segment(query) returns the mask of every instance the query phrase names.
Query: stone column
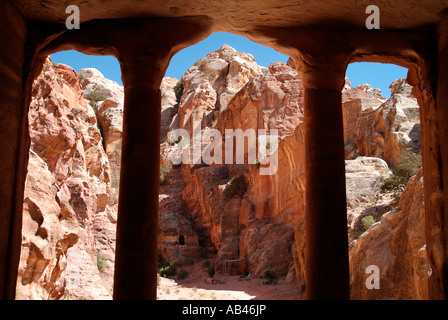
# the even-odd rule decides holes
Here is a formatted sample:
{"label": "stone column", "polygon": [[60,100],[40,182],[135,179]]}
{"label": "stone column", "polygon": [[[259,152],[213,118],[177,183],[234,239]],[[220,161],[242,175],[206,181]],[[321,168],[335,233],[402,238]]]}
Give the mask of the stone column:
{"label": "stone column", "polygon": [[[429,293],[430,299],[447,299],[448,293],[448,124],[448,36],[448,13],[441,20],[438,27],[438,55],[436,101],[436,115],[438,139],[438,144],[433,152],[436,153],[438,147],[440,153],[437,159],[441,176],[440,182],[442,194],[436,194],[426,195],[426,191],[431,187],[425,185],[425,203],[428,195],[431,197],[431,201],[438,202],[437,211],[426,213],[426,222],[427,240],[430,250],[429,254],[431,265],[434,269],[429,282]],[[427,157],[423,156],[425,177],[429,174],[437,176],[437,168],[432,168],[425,164]]]}
{"label": "stone column", "polygon": [[156,66],[158,61],[151,61],[149,57],[144,64],[133,63],[133,58],[121,63],[125,97],[124,106],[121,171],[117,232],[114,284],[114,299],[156,299],[157,281],[157,254],[159,170],[161,114],[161,104],[159,88],[164,72]]}
{"label": "stone column", "polygon": [[0,300],[15,300],[15,294],[21,246],[22,212],[24,191],[28,159],[29,143],[28,120],[27,113],[31,87],[26,91],[27,78],[32,76],[24,72],[26,63],[27,24],[19,11],[8,1],[2,1],[0,13],[0,32],[2,36],[0,50],[0,148],[1,152],[0,171],[1,184],[0,191]]}
{"label": "stone column", "polygon": [[305,254],[306,272],[306,291],[307,299],[349,299],[349,274],[347,220],[345,178],[345,166],[341,93],[345,80],[345,72],[348,61],[347,56],[327,56],[307,54],[301,56],[298,70],[302,76],[305,93],[305,148],[306,198],[306,250]]}

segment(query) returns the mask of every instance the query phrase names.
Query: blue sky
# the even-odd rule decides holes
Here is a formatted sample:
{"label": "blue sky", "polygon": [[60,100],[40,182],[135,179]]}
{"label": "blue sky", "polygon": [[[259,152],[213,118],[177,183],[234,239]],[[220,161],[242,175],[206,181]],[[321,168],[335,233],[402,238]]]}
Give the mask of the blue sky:
{"label": "blue sky", "polygon": [[[180,79],[182,74],[198,60],[203,57],[208,53],[217,49],[223,44],[227,44],[240,51],[252,54],[259,65],[268,67],[270,63],[280,61],[285,63],[288,57],[270,48],[257,44],[243,37],[227,33],[216,33],[211,35],[206,39],[195,45],[182,50],[173,57],[165,76],[174,77]],[[389,84],[396,79],[406,77],[407,73],[407,69],[391,64],[367,63],[354,63],[349,65],[346,74],[350,82],[354,86],[366,83],[370,84],[372,87],[381,89],[383,96],[389,97],[390,93]],[[98,69],[108,78],[122,84],[120,67],[118,62],[114,57],[104,56],[89,56],[73,51],[64,51],[52,55],[53,62],[66,64],[77,70],[84,68],[91,67]]]}

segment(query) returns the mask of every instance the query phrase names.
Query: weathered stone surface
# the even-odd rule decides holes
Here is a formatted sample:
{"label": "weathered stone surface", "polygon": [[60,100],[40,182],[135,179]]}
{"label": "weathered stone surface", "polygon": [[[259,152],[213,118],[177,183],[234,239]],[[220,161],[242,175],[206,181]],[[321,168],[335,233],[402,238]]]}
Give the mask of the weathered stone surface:
{"label": "weathered stone surface", "polygon": [[294,238],[294,229],[283,225],[265,224],[252,224],[247,228],[242,231],[240,237],[240,255],[247,259],[247,264],[250,268],[251,275],[257,277],[262,277],[265,271],[270,271],[274,272],[281,277],[286,277],[293,264],[292,253]]}
{"label": "weathered stone surface", "polygon": [[[150,17],[156,16],[167,17],[180,17],[196,15],[210,16],[214,23],[216,32],[223,31],[232,32],[249,36],[254,33],[255,26],[262,29],[268,28],[314,26],[312,25],[333,26],[332,21],[339,21],[339,25],[344,26],[349,25],[356,30],[364,28],[366,23],[365,6],[360,6],[359,2],[353,1],[347,1],[342,7],[337,0],[332,0],[322,3],[311,1],[296,3],[267,3],[255,0],[248,1],[243,4],[235,0],[228,1],[228,2],[197,0],[181,5],[173,0],[165,3],[149,2],[137,2],[124,8],[119,0],[111,0],[106,6],[93,2],[84,3],[78,0],[72,3],[79,6],[81,10],[87,12],[80,18],[84,21],[109,18]],[[410,2],[402,0],[398,0],[395,4],[383,1],[376,3],[382,10],[381,28],[388,29],[410,29],[428,25],[435,25],[439,20],[437,14],[445,8],[445,3],[435,2],[423,4],[414,0]],[[42,5],[24,0],[18,0],[16,4],[26,18],[41,21],[63,23],[67,17],[65,13],[66,6],[54,0],[49,1],[49,5],[44,7]],[[269,39],[264,39],[260,36],[260,41],[264,40],[264,45],[269,45]],[[360,11],[359,16],[352,13]],[[243,24],[241,20],[246,20]]]}
{"label": "weathered stone surface", "polygon": [[384,160],[378,158],[364,157],[359,157],[353,160],[346,160],[346,181],[347,205],[348,209],[355,209],[362,203],[370,203],[374,202],[380,190],[382,183],[391,175],[391,171]]}
{"label": "weathered stone surface", "polygon": [[[375,217],[378,221],[357,239],[350,243],[351,293],[351,299],[428,299],[428,278],[431,272],[426,256],[426,249],[424,232],[425,226],[423,198],[423,186],[422,169],[412,178],[404,191],[397,209],[388,212],[379,217]],[[367,279],[366,268],[370,265],[377,265],[380,271],[380,289],[367,289],[365,284]]]}
{"label": "weathered stone surface", "polygon": [[181,84],[182,82],[175,78],[171,77],[165,77],[162,81],[161,88],[160,86],[161,94],[161,111],[162,115],[161,126],[161,135],[160,139],[161,143],[165,140],[167,134],[170,129],[173,119],[173,117],[177,114],[178,108],[178,103],[175,90],[176,86]]}
{"label": "weathered stone surface", "polygon": [[197,61],[182,77],[182,81],[184,85],[184,92],[179,105],[178,118],[179,127],[187,129],[192,137],[194,121],[200,123],[202,128],[207,126],[211,127],[213,122],[216,121],[219,112],[225,110],[229,102],[233,97],[250,79],[263,76],[261,69],[250,54],[239,52],[227,45],[223,45],[222,47]]}
{"label": "weathered stone surface", "polygon": [[[218,249],[217,265],[223,265],[227,259],[246,258],[249,270],[260,275],[273,266],[249,248],[257,252],[270,252],[275,245],[275,241],[263,241],[248,230],[265,230],[272,222],[294,230],[294,240],[288,246],[290,254],[283,265],[277,266],[279,270],[285,270],[284,275],[290,271],[289,267],[294,266],[295,280],[304,282],[305,276],[305,246],[304,213],[305,207],[304,162],[303,93],[300,79],[295,71],[280,62],[270,65],[270,73],[260,77],[251,79],[230,101],[227,108],[220,113],[215,127],[222,132],[227,128],[256,129],[263,128],[278,129],[281,136],[278,151],[278,172],[272,176],[263,176],[259,174],[259,168],[253,165],[227,165],[228,172],[223,171],[220,166],[204,167],[198,166],[182,166],[184,178],[188,183],[183,195],[191,218],[210,237],[209,241]],[[359,208],[368,207],[378,201],[378,194],[382,183],[391,173],[387,163],[380,158],[366,157],[360,157],[346,161],[346,181],[349,212],[349,229],[352,233],[364,213]],[[365,85],[353,88],[346,78],[346,85],[343,92],[346,122],[360,118],[364,112],[378,110],[386,102],[379,91]],[[230,177],[237,177],[242,174],[247,183],[247,189],[243,195],[229,201],[223,202],[223,192],[228,186]],[[352,139],[360,130],[352,124],[346,127],[346,140]],[[406,84],[394,82],[396,88],[391,99],[404,93],[399,88]],[[380,215],[390,208],[386,206],[375,211]],[[281,237],[277,234],[273,235],[268,233],[264,235],[274,238]],[[235,249],[236,245],[240,250],[239,256]],[[398,104],[389,102],[394,108]],[[222,221],[233,221],[224,225]],[[258,240],[254,248],[254,239]],[[353,108],[346,107],[351,103]],[[207,60],[201,60],[205,65]]]}
{"label": "weathered stone surface", "polygon": [[[118,189],[120,175],[121,155],[122,142],[123,114],[124,93],[123,88],[115,82],[105,78],[101,72],[93,68],[85,68],[78,71],[82,83],[83,97],[89,100],[89,103],[95,111],[98,123],[103,139],[104,146],[110,165],[111,182],[113,188]],[[118,191],[115,191],[115,196],[111,200],[117,203],[118,199]]]}
{"label": "weathered stone surface", "polygon": [[78,242],[78,233],[77,226],[70,221],[76,217],[61,215],[61,208],[55,198],[57,190],[57,185],[54,177],[48,168],[46,163],[31,151],[29,162],[23,213],[22,240],[22,248],[17,287],[17,299],[61,299],[65,293],[66,280],[61,276],[67,266],[67,250]]}
{"label": "weathered stone surface", "polygon": [[276,167],[272,161],[269,165],[274,169],[275,175],[260,175],[260,169],[266,166],[248,165],[247,150],[245,150],[245,166],[228,166],[233,177],[243,170],[248,170],[250,185],[245,197],[254,207],[256,216],[259,220],[285,224],[295,228],[299,222],[297,218],[303,211],[302,202],[296,200],[302,198],[304,185],[304,141],[302,119],[303,121],[303,93],[300,79],[296,71],[282,63],[272,63],[269,68],[270,73],[261,78],[254,78],[232,99],[227,110],[221,113],[216,127],[222,132],[229,128],[236,128],[244,130],[253,129],[258,138],[258,129],[277,129],[280,138],[278,150],[278,163]]}
{"label": "weathered stone surface", "polygon": [[0,88],[0,148],[2,152],[2,160],[0,164],[0,175],[2,182],[0,189],[0,289],[0,299],[14,299],[18,273],[21,252],[21,229],[23,202],[27,171],[29,140],[27,121],[27,110],[31,88],[31,81],[27,81],[29,68],[25,67],[25,60],[27,55],[26,44],[28,40],[28,24],[16,6],[10,1],[3,1],[0,16],[2,22],[0,26],[1,41],[0,58],[0,77],[2,81]]}
{"label": "weathered stone surface", "polygon": [[[391,96],[387,101],[378,106],[379,100],[374,93],[367,91],[372,97],[368,99],[361,98],[347,101],[343,104],[344,112],[345,138],[345,142],[346,158],[353,159],[359,156],[368,156],[381,158],[395,167],[399,164],[403,149],[410,149],[414,151],[420,151],[420,124],[419,107],[416,100],[411,93],[412,87],[408,85],[405,79],[398,79],[391,84],[392,91]],[[357,88],[353,88],[346,91],[349,93]],[[351,93],[350,97],[355,96]]]}
{"label": "weathered stone surface", "polygon": [[[297,72],[283,63],[274,63],[260,75],[255,76],[247,70],[256,70],[260,67],[236,68],[231,75],[236,79],[241,72],[244,80],[248,73],[252,77],[245,86],[240,88],[224,108],[215,111],[217,121],[212,125],[221,132],[231,129],[253,130],[258,136],[258,129],[277,129],[281,138],[278,154],[278,162],[275,166],[276,173],[272,176],[260,174],[260,169],[265,165],[247,164],[247,150],[245,150],[245,165],[237,165],[201,167],[183,166],[184,180],[188,183],[183,193],[191,219],[209,236],[209,241],[218,249],[218,257],[216,263],[218,271],[224,271],[225,260],[244,258],[250,271],[260,276],[271,267],[285,277],[293,264],[291,249],[293,242],[292,232],[284,257],[274,264],[267,262],[270,258],[269,253],[262,257],[257,256],[262,252],[276,252],[275,245],[272,241],[256,241],[253,233],[240,230],[263,230],[268,237],[272,239],[288,230],[293,230],[303,218],[303,200],[303,190],[304,178],[303,174],[304,152],[303,129],[300,124],[303,118],[303,93]],[[226,198],[226,190],[230,190],[235,179],[246,180],[247,188],[231,199]],[[206,66],[211,70],[223,67],[224,63],[210,55],[200,60],[201,65]],[[237,57],[239,63],[241,54],[225,46],[217,52],[224,50]],[[272,222],[284,227],[268,229]],[[225,85],[234,86],[234,81],[228,81]],[[223,91],[233,93],[235,89],[231,88]],[[237,66],[231,63],[229,69]],[[253,248],[257,253],[251,253]]]}
{"label": "weathered stone surface", "polygon": [[[103,275],[110,278],[113,273],[116,213],[114,207],[108,205],[111,187],[109,161],[103,147],[103,140],[94,111],[83,97],[80,78],[74,70],[67,66],[61,65],[55,67],[49,58],[45,64],[41,74],[36,80],[33,87],[33,99],[30,106],[29,119],[30,125],[31,147],[30,153],[48,167],[48,174],[39,177],[43,183],[53,184],[54,188],[45,190],[43,197],[54,199],[51,203],[55,204],[58,220],[53,220],[54,213],[43,220],[47,223],[52,222],[55,232],[59,229],[67,229],[73,241],[62,250],[58,239],[42,244],[48,252],[58,252],[45,258],[49,265],[61,262],[58,272],[53,272],[52,278],[47,280],[46,287],[58,286],[58,291],[45,295],[42,291],[38,297],[36,290],[29,286],[29,292],[22,288],[23,294],[29,296],[33,291],[33,298],[50,299],[59,299],[64,297],[85,298],[109,298],[110,281],[102,281],[97,265],[97,260],[100,255],[106,259],[108,267],[103,270]],[[22,255],[21,266],[32,257],[32,251],[28,256]],[[31,192],[33,187],[30,183],[27,189]],[[25,240],[21,246],[28,245]],[[67,236],[62,232],[62,239]],[[30,167],[30,173],[35,168]],[[35,207],[25,207],[29,210]],[[72,271],[79,269],[83,272]]]}
{"label": "weathered stone surface", "polygon": [[102,94],[106,99],[108,98],[113,100],[119,103],[124,101],[124,92],[122,87],[116,82],[106,78],[104,76],[100,71],[94,68],[86,68],[78,70],[78,73],[82,80],[81,80],[83,87],[83,97],[90,100],[90,93],[95,92]]}

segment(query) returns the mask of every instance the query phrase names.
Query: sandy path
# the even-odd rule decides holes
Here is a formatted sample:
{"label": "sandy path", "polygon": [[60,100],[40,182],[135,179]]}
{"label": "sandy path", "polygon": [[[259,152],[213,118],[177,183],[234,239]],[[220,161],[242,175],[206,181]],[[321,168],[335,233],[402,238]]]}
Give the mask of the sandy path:
{"label": "sandy path", "polygon": [[188,277],[182,280],[178,280],[177,277],[161,278],[157,293],[157,299],[164,300],[249,300],[253,299],[272,300],[280,300],[303,299],[305,294],[301,293],[300,284],[294,283],[287,283],[284,279],[279,280],[277,284],[268,285],[262,284],[262,279],[253,278],[247,279],[240,279],[239,276],[216,276],[214,277],[226,283],[210,284],[205,283],[206,279],[210,278],[202,266],[202,262],[198,262],[194,265],[189,267],[183,267],[189,273]]}

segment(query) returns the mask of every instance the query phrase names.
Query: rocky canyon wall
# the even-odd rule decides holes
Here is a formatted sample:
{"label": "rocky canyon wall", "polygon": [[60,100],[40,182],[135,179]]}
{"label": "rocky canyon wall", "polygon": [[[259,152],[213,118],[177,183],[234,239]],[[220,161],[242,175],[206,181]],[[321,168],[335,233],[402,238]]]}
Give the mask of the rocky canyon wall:
{"label": "rocky canyon wall", "polygon": [[[107,280],[113,273],[116,213],[116,206],[109,200],[113,193],[109,160],[103,148],[103,141],[94,109],[83,96],[80,77],[74,70],[66,66],[53,64],[48,58],[42,72],[34,83],[29,115],[31,144],[23,214],[22,247],[16,296],[20,299],[60,299],[65,297],[110,299],[111,282]],[[99,263],[104,267],[100,272]]]}

